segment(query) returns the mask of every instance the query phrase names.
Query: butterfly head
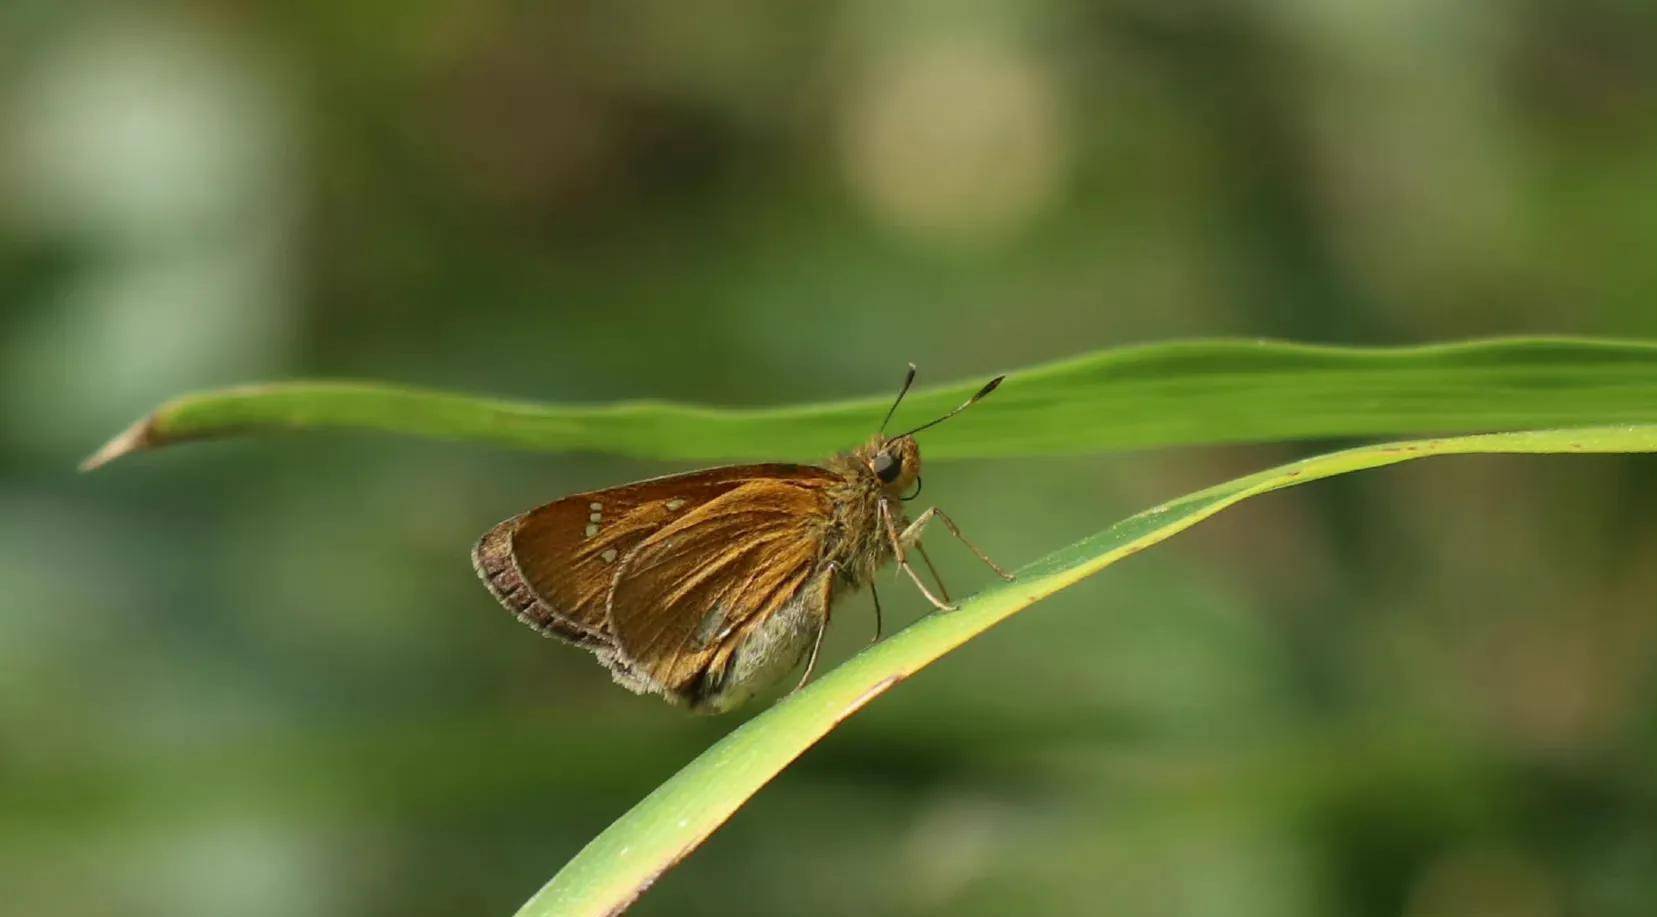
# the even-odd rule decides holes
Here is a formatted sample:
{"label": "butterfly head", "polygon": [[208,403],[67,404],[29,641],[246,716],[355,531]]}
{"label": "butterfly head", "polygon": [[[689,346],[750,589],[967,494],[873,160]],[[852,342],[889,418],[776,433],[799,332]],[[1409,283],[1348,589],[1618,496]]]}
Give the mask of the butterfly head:
{"label": "butterfly head", "polygon": [[[919,493],[921,460],[914,434],[931,427],[959,413],[996,389],[1005,377],[997,375],[959,406],[938,418],[894,437],[886,437],[883,431],[914,380],[916,369],[912,363],[897,397],[881,424],[881,431],[858,454],[886,492],[902,499],[912,499]],[[913,486],[914,492],[905,494]]]}
{"label": "butterfly head", "polygon": [[911,498],[915,495],[908,493],[912,488],[918,493],[921,463],[918,445],[912,436],[907,435],[889,439],[878,434],[864,449],[864,461],[883,489],[890,495]]}

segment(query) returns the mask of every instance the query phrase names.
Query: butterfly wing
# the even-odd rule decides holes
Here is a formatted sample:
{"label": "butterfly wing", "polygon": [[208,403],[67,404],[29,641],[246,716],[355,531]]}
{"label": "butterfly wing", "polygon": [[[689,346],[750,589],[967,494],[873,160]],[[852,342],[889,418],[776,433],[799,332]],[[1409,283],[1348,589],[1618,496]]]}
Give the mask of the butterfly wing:
{"label": "butterfly wing", "polygon": [[796,602],[810,589],[826,598],[829,586],[820,575],[826,534],[834,516],[826,484],[836,478],[826,471],[822,477],[754,480],[732,489],[653,532],[625,557],[608,599],[608,620],[621,658],[662,687],[671,698],[694,704],[722,677],[736,650],[786,607],[803,614],[813,611]]}
{"label": "butterfly wing", "polygon": [[[506,520],[487,532],[473,550],[474,569],[498,601],[522,621],[539,631],[593,650],[614,669],[615,641],[608,619],[608,597],[622,562],[650,536],[731,491],[756,482],[791,481],[825,483],[836,478],[831,472],[810,465],[764,464],[716,468],[647,480],[614,488],[571,495]],[[650,685],[623,680],[636,690]]]}

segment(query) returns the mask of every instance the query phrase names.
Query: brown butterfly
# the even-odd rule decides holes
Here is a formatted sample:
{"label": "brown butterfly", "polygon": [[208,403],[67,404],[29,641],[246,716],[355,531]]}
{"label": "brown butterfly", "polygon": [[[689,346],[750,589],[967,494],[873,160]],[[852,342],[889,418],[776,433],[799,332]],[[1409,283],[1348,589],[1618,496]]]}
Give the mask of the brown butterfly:
{"label": "brown butterfly", "polygon": [[[934,506],[910,522],[900,503],[918,495],[921,483],[919,450],[913,435],[960,412],[995,389],[1004,377],[997,376],[956,409],[895,438],[879,432],[860,448],[833,457],[823,465],[765,464],[722,467],[662,477],[564,498],[506,520],[487,532],[472,551],[475,570],[498,601],[530,627],[592,651],[622,685],[638,693],[653,692],[697,712],[719,713],[734,708],[808,658],[801,686],[809,679],[835,598],[872,582],[876,571],[893,559],[938,610],[953,610],[941,579],[935,596],[908,561],[914,550],[938,578],[918,539],[935,518],[1004,579],[1012,578],[962,535],[954,523]],[[913,364],[880,428],[882,432],[916,376]],[[880,605],[875,594],[876,635],[880,636]]]}

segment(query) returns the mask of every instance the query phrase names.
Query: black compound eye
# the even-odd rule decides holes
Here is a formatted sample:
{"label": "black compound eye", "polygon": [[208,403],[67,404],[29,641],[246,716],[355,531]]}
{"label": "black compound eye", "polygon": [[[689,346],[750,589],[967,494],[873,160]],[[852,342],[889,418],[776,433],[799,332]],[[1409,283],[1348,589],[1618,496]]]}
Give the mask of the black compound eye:
{"label": "black compound eye", "polygon": [[884,483],[892,483],[899,477],[901,470],[901,463],[888,453],[882,452],[875,456],[872,463],[873,470],[878,478]]}

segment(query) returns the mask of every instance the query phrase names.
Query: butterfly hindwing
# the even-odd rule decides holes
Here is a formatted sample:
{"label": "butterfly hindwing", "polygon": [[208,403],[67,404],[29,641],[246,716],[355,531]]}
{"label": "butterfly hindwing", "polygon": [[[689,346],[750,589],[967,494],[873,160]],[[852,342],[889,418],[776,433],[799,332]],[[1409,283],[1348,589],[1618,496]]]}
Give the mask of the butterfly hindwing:
{"label": "butterfly hindwing", "polygon": [[680,699],[695,698],[698,682],[714,663],[722,672],[734,650],[812,587],[827,597],[827,582],[821,579],[825,536],[832,519],[832,506],[823,480],[784,478],[752,481],[720,495],[647,536],[625,559],[609,597],[608,621],[620,657]]}

